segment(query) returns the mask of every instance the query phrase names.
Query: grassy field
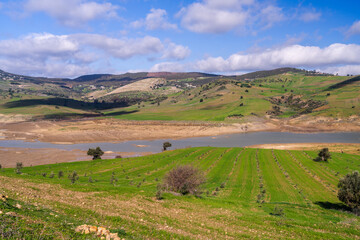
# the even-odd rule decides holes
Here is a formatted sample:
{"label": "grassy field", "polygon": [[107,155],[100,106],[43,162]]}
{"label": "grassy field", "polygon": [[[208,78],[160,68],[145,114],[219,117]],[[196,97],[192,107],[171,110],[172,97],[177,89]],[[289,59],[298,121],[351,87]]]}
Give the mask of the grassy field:
{"label": "grassy field", "polygon": [[[360,86],[358,82],[350,83],[339,88],[329,89],[333,85],[351,78],[352,77],[330,76],[305,76],[301,74],[284,74],[253,80],[250,88],[246,87],[241,87],[241,84],[228,83],[223,85],[212,83],[176,94],[169,95],[168,99],[162,102],[159,106],[146,102],[138,106],[132,106],[122,109],[122,114],[114,116],[121,119],[138,120],[193,120],[216,121],[234,121],[233,115],[243,115],[235,121],[241,121],[248,116],[265,116],[268,111],[271,110],[273,105],[267,100],[271,97],[277,97],[293,95],[299,97],[303,101],[312,100],[323,101],[323,106],[312,111],[310,115],[316,116],[339,117],[347,117],[360,113],[360,97],[359,99]],[[280,107],[282,112],[278,117],[290,117],[296,115],[299,111],[283,103]],[[105,114],[110,114],[118,110],[106,111]]]}
{"label": "grassy field", "polygon": [[[163,90],[183,81],[181,80],[168,81],[164,87],[143,92],[137,91],[133,92],[133,99],[137,92],[139,96],[145,93],[153,97],[134,99],[125,107],[121,106],[105,107],[100,104],[93,104],[92,100],[84,101],[80,98],[68,100],[68,104],[63,104],[61,100],[56,103],[49,101],[45,101],[45,97],[39,97],[14,93],[12,99],[8,96],[0,100],[0,114],[24,114],[61,117],[62,116],[80,116],[88,114],[122,119],[135,120],[182,120],[242,122],[247,121],[255,116],[264,117],[276,105],[281,110],[275,117],[285,118],[307,114],[313,116],[321,116],[337,118],[344,118],[360,114],[360,100],[359,96],[360,86],[356,76],[307,76],[302,73],[288,73],[270,76],[249,81],[239,81],[226,77],[201,85],[185,88],[176,93]],[[107,101],[112,102],[118,99],[129,99],[129,92],[116,95],[110,95],[98,102]],[[291,95],[300,100],[303,104],[298,105],[285,100]],[[286,99],[277,105],[270,101],[275,98]],[[316,101],[318,105],[312,108],[306,102]],[[162,96],[161,100],[156,100],[156,96]],[[26,99],[38,100],[40,101],[25,101]],[[352,79],[356,80],[344,82]]]}
{"label": "grassy field", "polygon": [[[13,211],[15,216],[1,215],[0,234],[9,228],[15,239],[25,235],[29,239],[47,239],[56,238],[69,239],[85,237],[74,232],[76,226],[86,224],[105,226],[126,239],[240,239],[244,238],[275,239],[360,239],[360,218],[351,213],[337,198],[337,185],[339,178],[354,170],[360,170],[360,156],[347,154],[333,153],[329,163],[320,163],[312,160],[318,153],[313,151],[290,151],[243,148],[223,148],[203,147],[170,151],[143,157],[66,163],[22,168],[22,174],[15,174],[14,169],[1,169],[0,174],[1,193],[9,195],[10,199],[6,204],[0,201],[0,211],[4,212]],[[188,196],[178,196],[165,192],[163,200],[156,200],[157,186],[168,171],[174,167],[182,164],[191,164],[202,170],[206,175],[207,180],[203,187],[202,197]],[[75,171],[80,177],[73,185],[67,176]],[[58,176],[60,170],[65,174],[62,178]],[[23,205],[21,209],[13,207],[17,204]],[[274,209],[282,209],[283,215]]]}

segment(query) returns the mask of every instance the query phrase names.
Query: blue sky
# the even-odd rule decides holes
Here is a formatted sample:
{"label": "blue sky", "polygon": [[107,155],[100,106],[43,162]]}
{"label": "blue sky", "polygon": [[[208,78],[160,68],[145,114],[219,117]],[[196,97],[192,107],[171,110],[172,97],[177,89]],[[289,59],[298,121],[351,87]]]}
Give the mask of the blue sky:
{"label": "blue sky", "polygon": [[196,71],[226,74],[235,74],[281,67],[295,67],[341,74],[360,74],[360,1],[312,1],[210,0],[184,1],[146,0],[4,0],[0,2],[0,69],[10,72],[35,76],[60,77],[74,77],[85,74],[98,73],[117,73],[143,71]]}

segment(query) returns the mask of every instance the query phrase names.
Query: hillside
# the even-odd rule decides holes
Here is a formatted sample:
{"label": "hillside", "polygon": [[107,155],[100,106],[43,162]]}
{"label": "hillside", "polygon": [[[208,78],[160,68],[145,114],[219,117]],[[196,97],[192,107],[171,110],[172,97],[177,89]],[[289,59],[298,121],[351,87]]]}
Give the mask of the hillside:
{"label": "hillside", "polygon": [[[347,118],[360,115],[360,94],[359,76],[336,76],[312,72],[291,68],[283,68],[266,71],[261,71],[238,76],[219,76],[201,73],[130,73],[119,75],[100,74],[84,76],[71,80],[50,79],[45,83],[38,84],[32,79],[18,77],[13,79],[10,75],[3,75],[0,84],[0,114],[27,114],[39,118],[61,118],[62,114],[66,117],[74,117],[102,115],[131,120],[169,120],[242,122],[271,119],[290,119],[302,116],[337,118]],[[34,102],[30,109],[24,106],[30,107],[29,102]]]}
{"label": "hillside", "polygon": [[[106,227],[126,239],[241,239],[245,238],[278,239],[360,239],[360,218],[351,213],[336,197],[338,180],[347,173],[359,169],[360,156],[332,152],[332,158],[327,164],[313,161],[317,153],[310,151],[291,151],[232,148],[218,148],[204,147],[170,151],[144,157],[66,163],[22,168],[22,174],[15,174],[13,169],[3,169],[0,173],[1,192],[11,198],[6,202],[0,201],[0,209],[3,213],[12,212],[11,215],[0,214],[2,226],[11,226],[10,237],[19,238],[25,235],[34,239],[57,237],[82,239],[86,237],[74,232],[77,226],[84,224]],[[191,164],[205,173],[207,181],[203,187],[202,197],[180,196],[165,192],[163,200],[155,200],[157,186],[165,174],[176,165]],[[76,171],[79,178],[73,185],[67,176]],[[22,208],[16,208],[15,204],[20,204]],[[64,176],[58,177],[60,170]]]}

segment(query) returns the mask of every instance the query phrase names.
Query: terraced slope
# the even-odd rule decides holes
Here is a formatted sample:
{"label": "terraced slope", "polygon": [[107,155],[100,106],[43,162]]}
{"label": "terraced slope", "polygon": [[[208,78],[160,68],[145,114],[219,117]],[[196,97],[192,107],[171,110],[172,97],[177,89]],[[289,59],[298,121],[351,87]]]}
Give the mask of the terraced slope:
{"label": "terraced slope", "polygon": [[[337,153],[333,153],[329,163],[319,163],[312,160],[317,152],[288,151],[242,148],[222,148],[202,147],[163,152],[164,153],[143,157],[66,163],[23,168],[21,175],[15,174],[13,168],[0,171],[0,191],[10,196],[13,206],[16,202],[24,205],[22,209],[13,208],[18,220],[12,222],[12,227],[20,232],[30,228],[36,231],[43,227],[43,237],[47,238],[49,234],[66,238],[80,237],[72,232],[76,225],[84,224],[103,225],[120,233],[126,239],[170,239],[236,239],[245,238],[280,239],[360,239],[360,218],[352,214],[336,197],[338,179],[353,170],[360,170],[360,156]],[[158,184],[169,170],[178,165],[192,164],[206,173],[207,181],[203,188],[204,192],[201,198],[190,196],[177,196],[165,192],[163,200],[156,200],[155,195]],[[67,176],[75,171],[79,178],[73,185]],[[274,211],[275,207],[283,209],[284,215],[279,217]],[[6,213],[10,209],[0,202],[0,210]],[[24,228],[28,221],[34,221],[39,224]],[[6,223],[14,217],[0,216]],[[57,177],[60,171],[64,172],[64,177]],[[59,216],[56,220],[54,214]]]}

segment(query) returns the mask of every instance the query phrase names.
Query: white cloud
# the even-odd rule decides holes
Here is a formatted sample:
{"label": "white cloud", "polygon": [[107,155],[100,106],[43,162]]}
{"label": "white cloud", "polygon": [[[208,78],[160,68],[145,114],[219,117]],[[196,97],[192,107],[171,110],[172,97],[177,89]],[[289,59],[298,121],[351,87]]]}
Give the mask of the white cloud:
{"label": "white cloud", "polygon": [[78,43],[74,42],[66,35],[54,35],[45,33],[43,34],[31,34],[19,39],[3,40],[0,41],[0,56],[3,55],[11,57],[27,56],[28,57],[40,57],[42,58],[48,56],[60,56],[70,55],[78,51],[79,49]]}
{"label": "white cloud", "polygon": [[125,38],[119,39],[97,34],[85,34],[55,35],[46,33],[40,34],[32,34],[16,39],[0,40],[0,64],[1,68],[7,71],[18,72],[25,74],[58,77],[70,77],[92,72],[96,70],[91,66],[102,61],[107,61],[112,58],[117,59],[127,59],[138,56],[147,56],[157,54],[161,56],[165,59],[173,59],[180,60],[185,58],[190,54],[190,50],[186,47],[170,42],[163,43],[160,39],[150,36],[135,39]]}
{"label": "white cloud", "polygon": [[313,46],[292,45],[279,48],[264,50],[266,51],[245,54],[241,53],[236,53],[225,59],[221,57],[210,57],[206,59],[198,61],[196,64],[196,68],[202,71],[213,72],[249,71],[253,70],[277,68],[278,67],[286,67],[290,66],[295,67],[309,67],[311,68],[326,67],[341,65],[360,64],[360,58],[358,57],[360,53],[360,45],[352,44],[344,44],[336,43],[324,48]]}
{"label": "white cloud", "polygon": [[351,75],[359,75],[360,73],[360,65],[346,65],[342,66],[328,67],[323,68],[319,68],[318,71],[327,73],[331,73],[345,76],[346,75],[350,74]]}
{"label": "white cloud", "polygon": [[283,21],[285,18],[282,12],[282,9],[278,7],[270,5],[262,9],[260,14],[261,20],[264,26],[264,28],[268,28],[273,26],[274,23]]}
{"label": "white cloud", "polygon": [[261,29],[270,27],[275,23],[285,19],[281,8],[271,5],[261,4],[254,0],[201,0],[203,1],[193,3],[186,7],[181,9],[181,11],[176,15],[181,18],[182,26],[191,31],[199,33],[222,33],[255,25],[259,25]]}
{"label": "white cloud", "polygon": [[170,43],[165,50],[163,55],[162,58],[167,59],[169,59],[182,60],[186,58],[191,54],[191,50],[187,47],[186,46],[178,45],[174,43]]}
{"label": "white cloud", "polygon": [[81,0],[28,0],[25,4],[25,9],[30,12],[44,12],[52,17],[56,19],[62,24],[68,26],[75,27],[79,27],[92,20],[99,18],[110,18],[117,17],[116,9],[118,8],[110,3],[98,3],[93,1]]}
{"label": "white cloud", "polygon": [[302,21],[306,22],[310,22],[319,20],[322,14],[320,12],[316,12],[313,8],[313,10],[306,11],[301,14],[300,13],[299,19]]}
{"label": "white cloud", "polygon": [[181,72],[186,71],[185,65],[174,62],[163,62],[161,63],[155,64],[150,70],[150,72]]}
{"label": "white cloud", "polygon": [[348,36],[359,34],[360,34],[360,20],[356,21],[355,21],[352,26],[351,26],[347,32]]}
{"label": "white cloud", "polygon": [[148,30],[165,29],[177,29],[177,28],[176,24],[172,24],[168,22],[167,18],[167,14],[166,10],[162,9],[153,9],[155,8],[151,9],[149,14],[147,14],[144,24]]}
{"label": "white cloud", "polygon": [[72,39],[81,44],[91,46],[104,51],[109,55],[118,58],[123,59],[127,59],[139,55],[146,55],[154,53],[160,53],[164,48],[163,44],[160,39],[150,36],[146,36],[142,38],[132,39],[125,38],[121,39],[113,38],[102,35],[96,34],[76,34],[71,36]]}

